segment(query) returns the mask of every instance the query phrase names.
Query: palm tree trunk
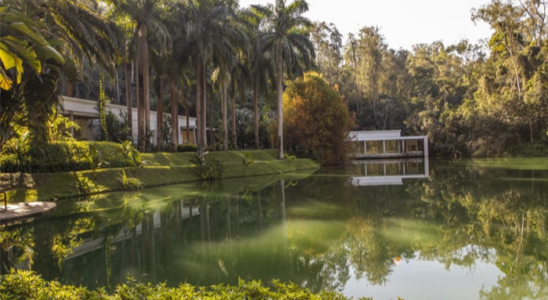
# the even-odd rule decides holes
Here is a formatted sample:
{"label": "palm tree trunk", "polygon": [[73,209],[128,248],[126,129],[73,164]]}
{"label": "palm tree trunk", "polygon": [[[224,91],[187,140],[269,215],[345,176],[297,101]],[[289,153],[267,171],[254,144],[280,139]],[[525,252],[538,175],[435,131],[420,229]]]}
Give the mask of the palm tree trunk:
{"label": "palm tree trunk", "polygon": [[209,131],[209,138],[210,144],[213,148],[215,145],[215,139],[214,132],[213,127],[214,129],[213,118],[213,100],[209,101],[209,111],[208,109],[209,115],[209,119],[208,117],[209,122],[209,126],[210,130]]}
{"label": "palm tree trunk", "polygon": [[226,151],[228,150],[228,134],[227,113],[227,90],[228,86],[226,80],[226,78],[223,82],[222,91],[222,113],[223,133],[223,150]]}
{"label": "palm tree trunk", "polygon": [[196,117],[197,135],[198,155],[202,156],[204,152],[204,146],[201,132],[202,128],[201,101],[202,97],[201,92],[202,83],[201,85],[202,75],[201,76],[202,67],[201,62],[198,61],[196,67],[196,76],[197,80],[196,87]]}
{"label": "palm tree trunk", "polygon": [[129,62],[125,62],[125,69],[126,91],[126,96],[127,118],[127,125],[129,128],[128,138],[132,137],[132,131],[133,133],[132,124],[132,108],[131,87],[131,78],[130,74],[131,70],[130,71],[131,66]]}
{"label": "palm tree trunk", "polygon": [[278,55],[278,73],[277,90],[278,104],[277,102],[278,120],[278,138],[279,148],[278,159],[284,159],[283,140],[283,105],[282,100],[283,88],[282,84],[283,80],[283,64],[280,55]]}
{"label": "palm tree trunk", "polygon": [[259,130],[259,120],[258,99],[258,80],[254,78],[253,83],[254,104],[254,127],[255,141],[255,145],[256,149],[260,149]]}
{"label": "palm tree trunk", "polygon": [[141,69],[143,81],[143,95],[144,115],[145,119],[144,122],[145,130],[144,135],[145,139],[144,144],[146,152],[150,150],[150,140],[149,136],[150,126],[150,103],[149,96],[150,92],[149,89],[150,87],[149,82],[150,76],[149,78],[148,46],[147,37],[148,33],[146,25],[142,25],[139,31],[139,35],[141,55]]}
{"label": "palm tree trunk", "polygon": [[[142,81],[140,72],[137,71],[136,82],[136,97],[137,103],[138,125],[138,142],[137,140],[139,150],[143,152],[144,144],[144,137],[143,139],[144,131],[144,125],[143,118],[144,120],[143,106],[142,99],[143,99],[141,83]],[[137,62],[136,67],[138,71],[140,67],[140,62]]]}
{"label": "palm tree trunk", "polygon": [[178,125],[178,105],[175,94],[175,88],[173,70],[170,70],[170,103],[171,109],[170,107],[171,113],[171,136],[172,144],[174,145],[173,150],[175,150],[178,143],[179,130]]}
{"label": "palm tree trunk", "polygon": [[190,105],[188,102],[184,102],[186,103],[185,108],[186,126],[186,143],[190,143],[189,138],[190,140],[190,120],[189,113]]}
{"label": "palm tree trunk", "polygon": [[232,125],[232,140],[233,146],[234,148],[238,148],[237,143],[237,136],[236,119],[236,115],[235,92],[235,90],[231,96],[231,105]]}
{"label": "palm tree trunk", "polygon": [[160,76],[159,81],[160,86],[159,87],[159,93],[157,103],[157,118],[156,122],[157,122],[156,126],[157,136],[157,147],[158,151],[162,151],[164,147],[163,128],[163,124],[164,106],[163,102],[164,98],[163,76]]}
{"label": "palm tree trunk", "polygon": [[203,98],[202,103],[202,142],[204,146],[204,149],[207,149],[208,144],[207,139],[207,122],[207,79],[206,77],[207,73],[205,63],[205,61],[203,65],[202,76],[202,94]]}

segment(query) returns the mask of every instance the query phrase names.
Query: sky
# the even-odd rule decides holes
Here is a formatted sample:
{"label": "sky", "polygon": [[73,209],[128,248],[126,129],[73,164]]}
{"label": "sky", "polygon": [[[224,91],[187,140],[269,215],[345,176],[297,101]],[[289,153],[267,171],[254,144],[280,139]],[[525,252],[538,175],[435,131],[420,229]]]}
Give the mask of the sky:
{"label": "sky", "polygon": [[[307,0],[310,10],[304,15],[312,21],[322,21],[335,24],[344,37],[345,42],[349,32],[356,34],[361,28],[368,26],[378,26],[389,47],[396,50],[401,48],[411,50],[413,45],[421,43],[430,43],[441,40],[446,46],[457,43],[464,38],[476,43],[479,39],[488,39],[491,35],[492,31],[486,23],[479,21],[475,24],[471,19],[471,8],[479,8],[491,2],[487,0],[354,0]],[[247,7],[252,4],[262,4],[273,3],[273,0],[240,0],[240,7]],[[293,0],[286,0],[287,4]]]}

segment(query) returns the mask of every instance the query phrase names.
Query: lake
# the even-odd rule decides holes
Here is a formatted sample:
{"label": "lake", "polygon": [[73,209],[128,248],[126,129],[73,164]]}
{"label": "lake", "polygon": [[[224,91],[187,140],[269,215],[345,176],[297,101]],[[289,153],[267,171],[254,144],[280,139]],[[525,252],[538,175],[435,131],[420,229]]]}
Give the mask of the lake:
{"label": "lake", "polygon": [[435,160],[359,161],[344,166],[324,168],[313,174],[297,174],[226,180],[209,184],[202,183],[166,186],[132,193],[116,193],[101,195],[88,199],[59,201],[57,210],[50,215],[36,220],[3,228],[1,234],[0,269],[3,274],[10,268],[31,269],[45,277],[69,284],[112,288],[129,277],[146,282],[164,282],[173,287],[185,281],[195,285],[236,284],[239,278],[247,279],[291,281],[314,291],[333,290],[355,298],[365,296],[380,300],[401,297],[406,300],[467,299],[548,299],[548,159],[483,159],[476,160],[442,161]]}

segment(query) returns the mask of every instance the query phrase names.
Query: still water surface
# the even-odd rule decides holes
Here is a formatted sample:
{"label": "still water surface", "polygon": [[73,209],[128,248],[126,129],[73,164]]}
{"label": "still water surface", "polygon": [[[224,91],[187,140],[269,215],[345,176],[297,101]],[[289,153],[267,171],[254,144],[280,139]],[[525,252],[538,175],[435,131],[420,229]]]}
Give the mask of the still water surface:
{"label": "still water surface", "polygon": [[407,300],[450,299],[548,299],[548,246],[547,233],[548,159],[511,159],[507,160],[443,161],[420,161],[358,162],[343,167],[325,168],[313,174],[295,174],[289,177],[268,177],[228,180],[210,185],[189,184],[150,189],[137,193],[115,193],[80,201],[62,201],[53,215],[28,223],[11,226],[2,230],[1,268],[4,273],[11,267],[34,270],[46,278],[93,288],[101,286],[112,287],[131,276],[141,281],[164,282],[173,287],[184,281],[201,286],[222,283],[237,284],[238,278],[290,281],[315,291],[334,290],[355,298],[365,296],[380,300],[401,297]]}

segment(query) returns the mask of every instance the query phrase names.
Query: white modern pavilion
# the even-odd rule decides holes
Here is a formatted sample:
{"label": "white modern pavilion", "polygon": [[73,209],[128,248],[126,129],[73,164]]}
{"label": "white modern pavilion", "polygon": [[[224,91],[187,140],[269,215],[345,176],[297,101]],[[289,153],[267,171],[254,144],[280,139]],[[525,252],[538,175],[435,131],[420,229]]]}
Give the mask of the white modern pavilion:
{"label": "white modern pavilion", "polygon": [[355,158],[365,159],[372,158],[393,158],[416,157],[422,157],[426,158],[429,156],[428,151],[428,136],[401,136],[401,130],[387,130],[385,131],[353,131],[349,133],[349,140],[356,143],[357,147],[357,151],[354,155]]}

